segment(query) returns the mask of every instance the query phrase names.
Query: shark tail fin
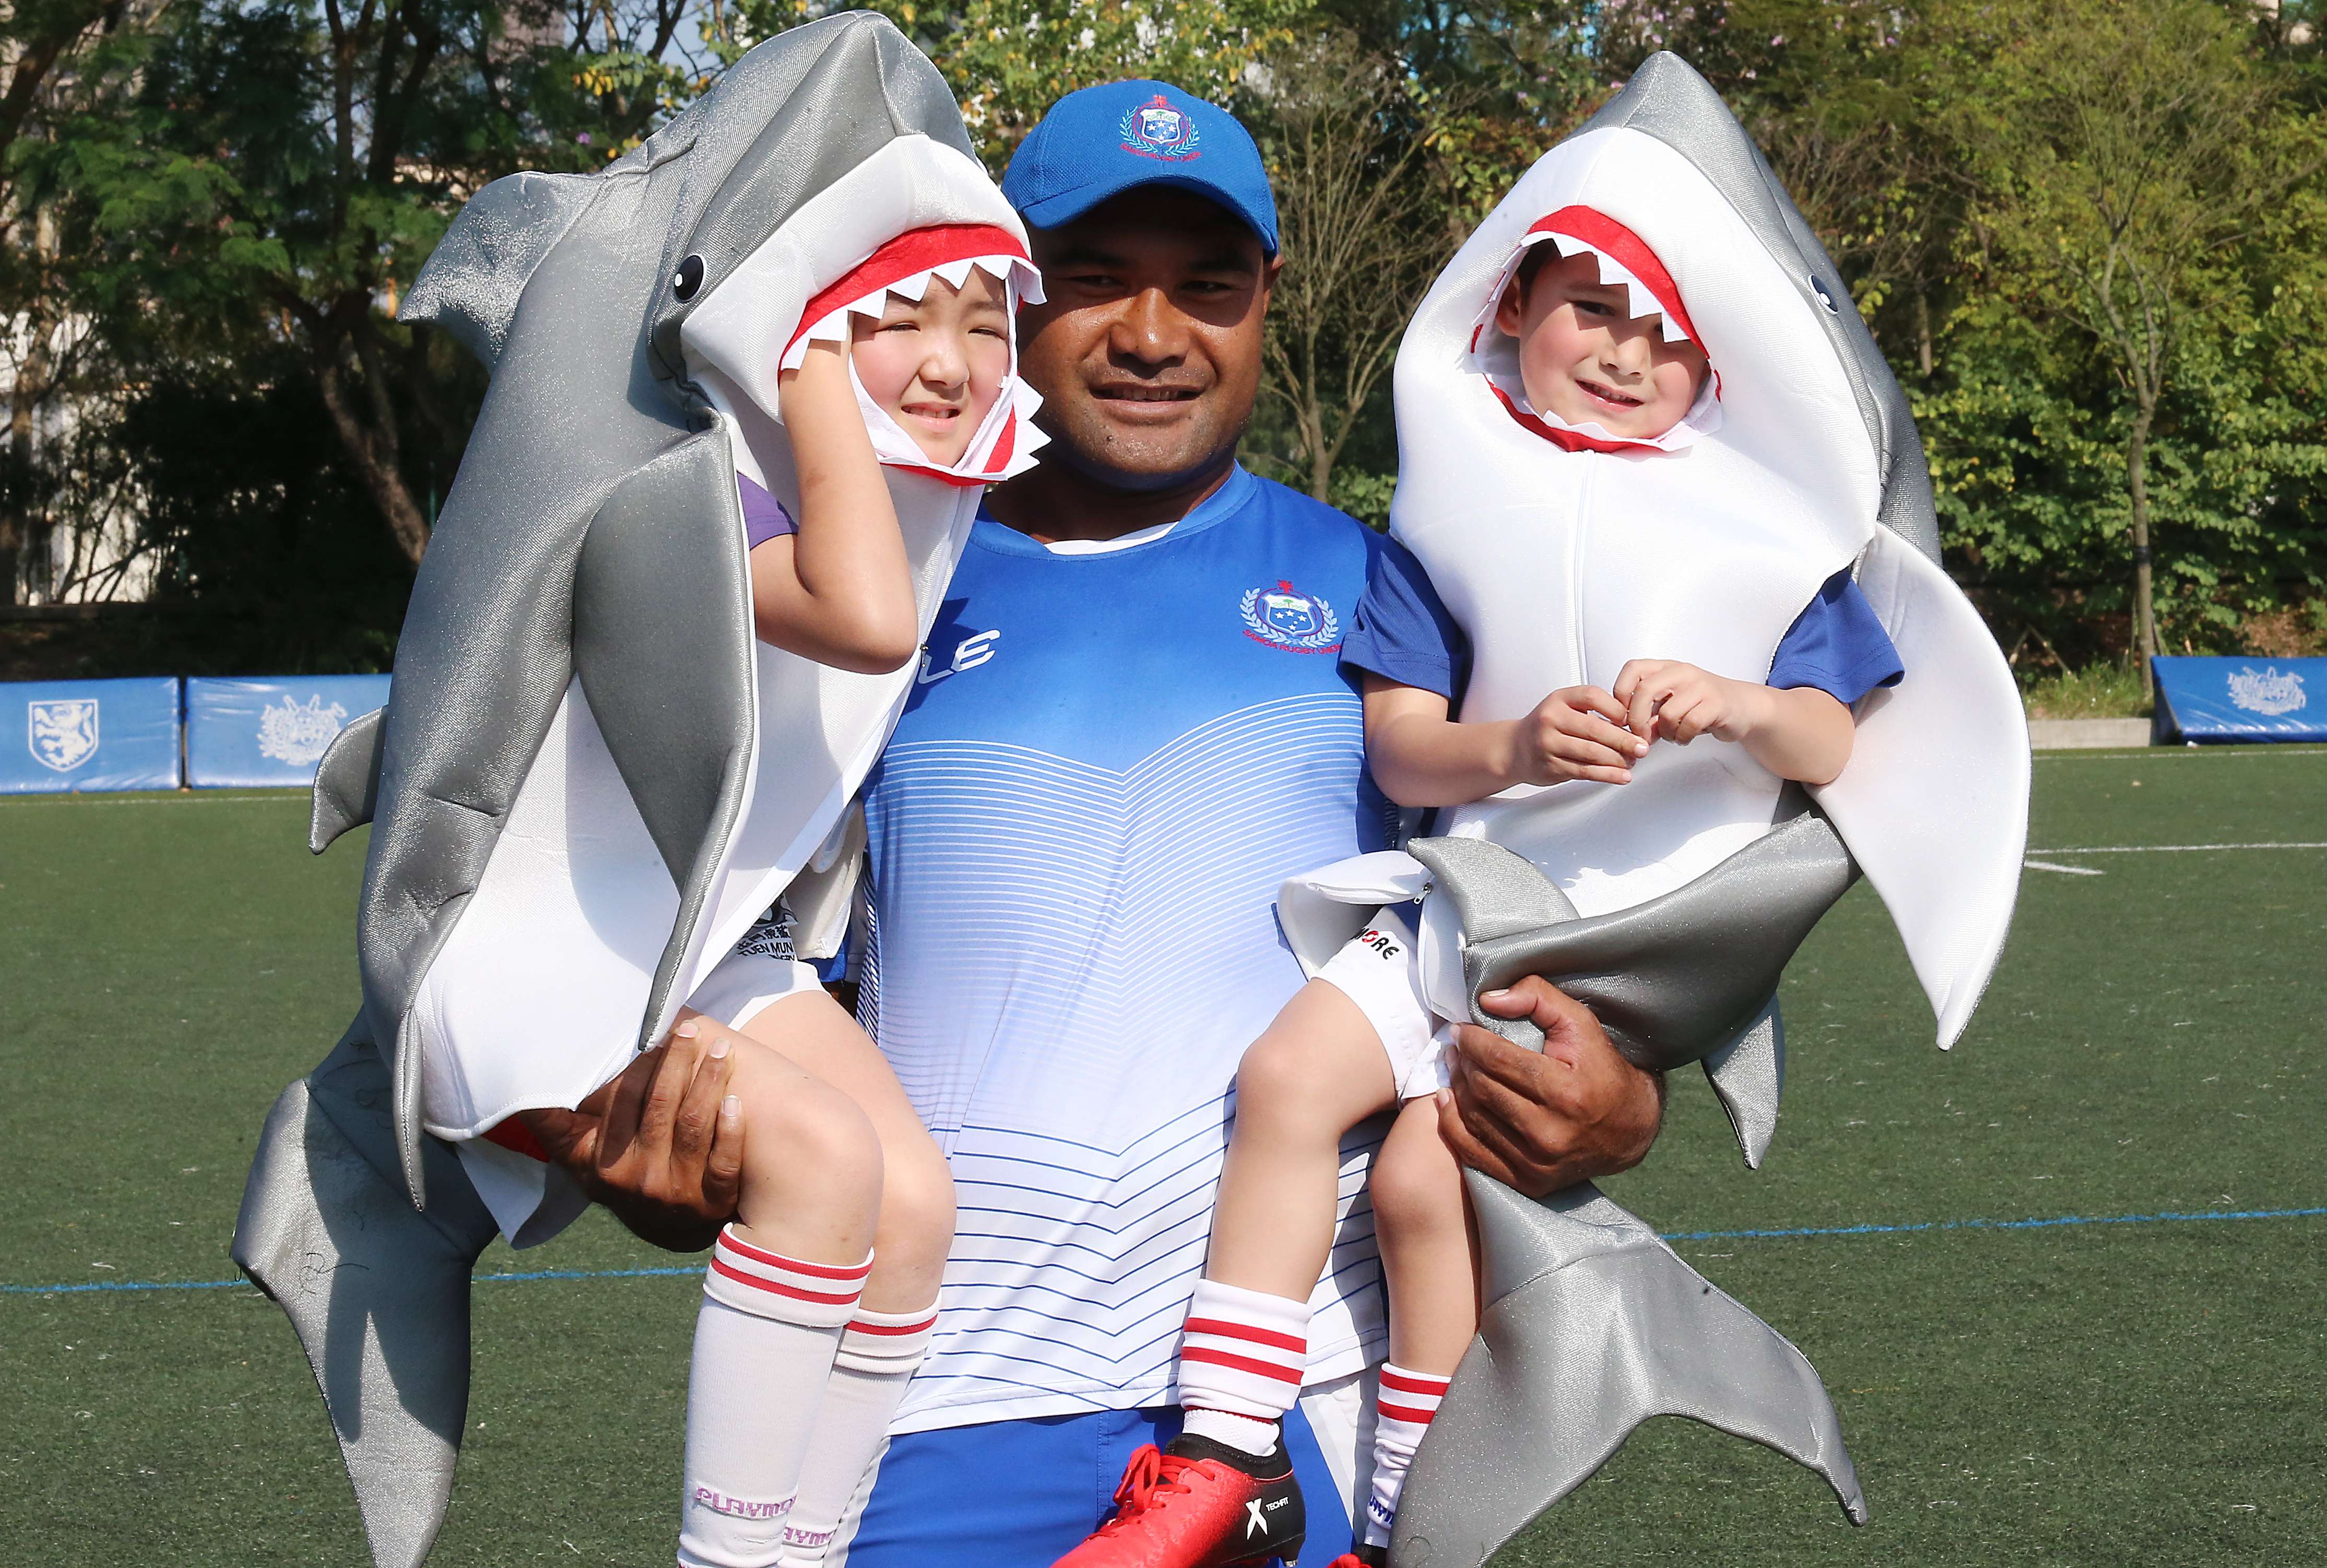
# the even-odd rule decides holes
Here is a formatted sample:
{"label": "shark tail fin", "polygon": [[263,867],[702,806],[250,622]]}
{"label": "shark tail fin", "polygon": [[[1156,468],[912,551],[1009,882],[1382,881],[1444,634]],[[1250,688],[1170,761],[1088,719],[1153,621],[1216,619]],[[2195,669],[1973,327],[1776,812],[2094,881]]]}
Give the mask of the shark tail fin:
{"label": "shark tail fin", "polygon": [[596,176],[527,172],[505,176],[490,183],[461,210],[407,294],[396,316],[401,322],[435,324],[468,348],[491,372],[496,367],[526,285],[539,264],[588,204],[599,183]]}
{"label": "shark tail fin", "polygon": [[1682,1415],[1771,1448],[1826,1479],[1852,1523],[1865,1523],[1868,1511],[1831,1402],[1814,1369],[1790,1342],[1682,1262],[1648,1227],[1584,1182],[1537,1203],[1473,1172],[1469,1181],[1489,1274],[1481,1337],[1463,1362],[1416,1459],[1397,1516],[1389,1559],[1394,1568],[1475,1568],[1597,1470],[1644,1421],[1658,1415]]}
{"label": "shark tail fin", "polygon": [[[285,1311],[305,1352],[333,1425],[377,1568],[416,1568],[429,1554],[448,1505],[465,1414],[470,1374],[469,1272],[497,1227],[457,1169],[433,1172],[435,1202],[424,1215],[406,1194],[387,1103],[387,1071],[360,1018],[315,1072],[285,1088],[266,1118],[238,1216],[229,1255],[258,1288]],[[431,1162],[454,1159],[442,1145],[430,1143]]]}

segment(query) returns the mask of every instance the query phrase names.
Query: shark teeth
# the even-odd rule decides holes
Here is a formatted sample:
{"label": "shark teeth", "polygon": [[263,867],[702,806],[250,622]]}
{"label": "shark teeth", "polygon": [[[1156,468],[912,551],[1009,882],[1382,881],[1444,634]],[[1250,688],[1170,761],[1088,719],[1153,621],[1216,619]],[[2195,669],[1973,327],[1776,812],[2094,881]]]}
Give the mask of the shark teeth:
{"label": "shark teeth", "polygon": [[801,362],[810,341],[846,341],[849,335],[848,319],[854,314],[876,319],[885,311],[891,294],[918,303],[925,297],[932,277],[941,277],[956,290],[965,285],[973,269],[986,274],[1005,285],[1012,314],[1021,303],[1041,303],[1044,299],[1039,271],[1023,258],[1007,255],[989,255],[954,260],[893,281],[828,313],[800,333],[783,357],[781,369],[796,369]]}
{"label": "shark teeth", "polygon": [[1688,341],[1688,337],[1646,284],[1619,262],[1583,240],[1560,232],[1529,235],[1520,249],[1522,257],[1527,245],[1548,240],[1564,259],[1578,254],[1590,254],[1596,263],[1601,285],[1623,287],[1627,294],[1629,316],[1635,319],[1654,315],[1659,317],[1660,336],[1666,342]]}

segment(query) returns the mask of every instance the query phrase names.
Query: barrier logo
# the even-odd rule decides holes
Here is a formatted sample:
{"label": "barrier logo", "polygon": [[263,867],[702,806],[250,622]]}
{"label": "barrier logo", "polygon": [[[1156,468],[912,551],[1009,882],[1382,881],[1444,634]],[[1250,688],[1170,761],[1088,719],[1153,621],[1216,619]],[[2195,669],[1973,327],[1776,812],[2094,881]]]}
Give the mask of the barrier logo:
{"label": "barrier logo", "polygon": [[98,698],[39,700],[28,703],[28,747],[36,762],[55,772],[67,773],[79,767],[97,752],[99,742],[99,705]]}
{"label": "barrier logo", "polygon": [[1171,105],[1161,93],[1145,104],[1134,107],[1121,117],[1118,127],[1125,151],[1173,163],[1199,157],[1200,132],[1190,116]]}
{"label": "barrier logo", "polygon": [[286,695],[278,704],[270,704],[261,711],[257,746],[262,755],[290,765],[303,767],[317,764],[347,722],[346,707],[335,702],[325,707],[319,693],[304,704]]}
{"label": "barrier logo", "polygon": [[1337,651],[1341,641],[1341,627],[1334,611],[1324,599],[1296,590],[1289,581],[1279,581],[1272,589],[1256,588],[1246,590],[1238,604],[1248,635],[1268,645],[1299,652],[1316,653]]}
{"label": "barrier logo", "polygon": [[2275,717],[2299,710],[2308,704],[2301,675],[2292,671],[2281,673],[2273,665],[2258,672],[2248,666],[2228,676],[2228,690],[2230,700],[2239,709]]}

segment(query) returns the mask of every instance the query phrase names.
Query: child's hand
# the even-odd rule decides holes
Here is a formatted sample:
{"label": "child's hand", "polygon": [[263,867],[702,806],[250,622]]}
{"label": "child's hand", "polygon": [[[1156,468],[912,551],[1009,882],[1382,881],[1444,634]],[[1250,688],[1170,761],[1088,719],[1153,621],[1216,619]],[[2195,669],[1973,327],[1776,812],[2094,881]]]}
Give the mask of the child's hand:
{"label": "child's hand", "polygon": [[1628,713],[1612,695],[1595,686],[1579,686],[1556,691],[1515,726],[1514,751],[1508,771],[1513,782],[1546,785],[1578,779],[1619,784],[1630,782],[1631,763],[1648,750],[1648,742],[1621,728]]}
{"label": "child's hand", "polygon": [[795,398],[804,396],[827,401],[846,397],[851,408],[855,404],[854,390],[849,382],[849,342],[845,340],[817,339],[808,344],[800,365],[779,372],[779,403],[788,415]]}
{"label": "child's hand", "polygon": [[1744,741],[1763,717],[1762,705],[1768,688],[1720,677],[1693,665],[1673,660],[1635,659],[1624,664],[1614,685],[1614,697],[1624,705],[1630,731],[1645,743],[1661,736],[1684,745],[1705,733],[1732,742]]}

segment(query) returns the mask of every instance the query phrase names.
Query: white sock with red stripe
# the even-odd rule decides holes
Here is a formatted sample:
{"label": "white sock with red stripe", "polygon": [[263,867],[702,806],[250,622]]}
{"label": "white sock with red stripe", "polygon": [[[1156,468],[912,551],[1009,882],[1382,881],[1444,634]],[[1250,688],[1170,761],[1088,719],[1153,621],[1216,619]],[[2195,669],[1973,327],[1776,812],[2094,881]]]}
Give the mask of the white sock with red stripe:
{"label": "white sock with red stripe", "polygon": [[1306,1367],[1307,1331],[1311,1312],[1308,1303],[1204,1279],[1197,1283],[1186,1323],[1179,1368],[1179,1396],[1187,1412],[1184,1432],[1207,1437],[1257,1457],[1274,1450],[1280,1421],[1298,1398]]}
{"label": "white sock with red stripe", "polygon": [[738,1239],[732,1226],[723,1230],[715,1246],[697,1322],[690,1377],[678,1563],[684,1568],[771,1568],[779,1562],[787,1517],[790,1513],[844,1328],[854,1315],[872,1262],[837,1266],[788,1258]]}
{"label": "white sock with red stripe", "polygon": [[1387,1363],[1380,1368],[1373,1477],[1366,1513],[1364,1545],[1388,1545],[1405,1480],[1416,1452],[1449,1386],[1451,1378],[1411,1372]]}
{"label": "white sock with red stripe", "polygon": [[830,1382],[827,1386],[799,1487],[798,1500],[784,1526],[781,1563],[787,1568],[820,1564],[842,1521],[861,1491],[866,1490],[910,1377],[925,1358],[938,1318],[936,1302],[911,1313],[881,1313],[860,1309],[843,1332]]}

